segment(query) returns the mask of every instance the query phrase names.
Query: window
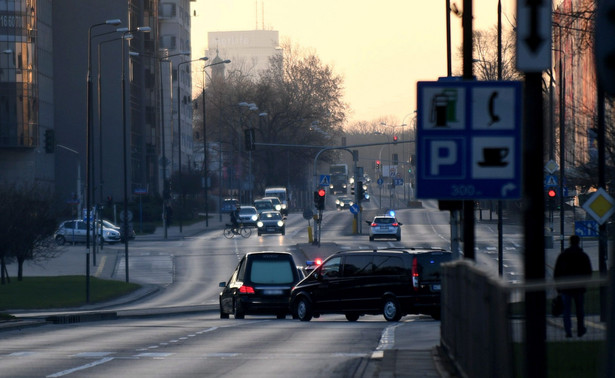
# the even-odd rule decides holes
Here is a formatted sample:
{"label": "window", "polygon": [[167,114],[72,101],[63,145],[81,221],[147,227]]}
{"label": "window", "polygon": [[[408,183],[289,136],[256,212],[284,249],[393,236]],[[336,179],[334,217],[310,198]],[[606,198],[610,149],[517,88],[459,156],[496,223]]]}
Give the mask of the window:
{"label": "window", "polygon": [[161,3],[160,6],[160,17],[163,18],[169,18],[176,17],[177,13],[176,4],[170,3]]}
{"label": "window", "polygon": [[274,259],[270,260],[260,259],[253,260],[251,268],[250,281],[255,284],[291,284],[294,280],[293,272],[292,270],[297,268],[292,267],[287,259]]}
{"label": "window", "polygon": [[400,257],[394,256],[385,256],[375,256],[373,261],[374,269],[374,274],[379,275],[400,275],[404,274],[405,270],[403,261]]}
{"label": "window", "polygon": [[364,276],[372,274],[372,255],[350,255],[346,257],[344,263],[344,277],[359,276]]}
{"label": "window", "polygon": [[340,277],[341,257],[336,257],[329,260],[322,265],[321,271],[321,275],[324,277]]}
{"label": "window", "polygon": [[162,49],[175,50],[176,48],[176,36],[172,35],[162,35],[160,39],[160,48]]}

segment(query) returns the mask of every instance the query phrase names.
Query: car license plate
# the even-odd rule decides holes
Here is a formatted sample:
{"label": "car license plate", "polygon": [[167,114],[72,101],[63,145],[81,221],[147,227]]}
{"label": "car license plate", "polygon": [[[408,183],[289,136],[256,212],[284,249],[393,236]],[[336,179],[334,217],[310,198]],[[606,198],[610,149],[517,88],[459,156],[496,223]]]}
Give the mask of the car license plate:
{"label": "car license plate", "polygon": [[439,284],[433,284],[435,285],[431,285],[432,292],[433,291],[441,291],[441,285]]}
{"label": "car license plate", "polygon": [[379,229],[382,230],[388,230],[388,226],[380,226]]}
{"label": "car license plate", "polygon": [[275,231],[275,227],[267,227],[266,230],[270,232],[271,232]]}
{"label": "car license plate", "polygon": [[263,291],[263,295],[282,295],[283,293],[283,291],[281,290],[275,290],[271,289],[273,290],[265,290]]}

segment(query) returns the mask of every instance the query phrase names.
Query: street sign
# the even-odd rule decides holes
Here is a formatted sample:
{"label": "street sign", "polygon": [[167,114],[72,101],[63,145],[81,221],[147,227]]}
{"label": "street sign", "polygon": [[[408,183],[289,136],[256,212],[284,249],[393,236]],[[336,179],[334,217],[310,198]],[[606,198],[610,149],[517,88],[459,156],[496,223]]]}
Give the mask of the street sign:
{"label": "street sign", "polygon": [[359,212],[359,206],[356,204],[352,204],[354,205],[351,205],[349,209],[352,214],[358,214]]}
{"label": "street sign", "polygon": [[549,160],[545,165],[545,169],[547,173],[552,174],[558,170],[559,168],[558,164],[553,160]]}
{"label": "street sign", "polygon": [[323,186],[327,187],[330,186],[330,175],[320,175],[319,186]]}
{"label": "street sign", "polygon": [[394,181],[394,185],[397,186],[403,186],[404,182],[404,180],[400,178],[395,178]]}
{"label": "street sign", "polygon": [[440,81],[436,82],[419,82],[417,86],[418,97],[417,128],[417,187],[416,198],[459,199],[517,199],[521,197],[521,116],[521,83],[512,81]]}
{"label": "street sign", "polygon": [[539,72],[549,69],[551,65],[551,18],[552,14],[551,5],[552,2],[547,0],[526,0],[524,1],[517,1],[517,47],[516,51],[517,55],[517,70],[524,72]]}
{"label": "street sign", "polygon": [[582,208],[597,221],[600,225],[604,223],[611,216],[615,210],[615,203],[613,199],[603,188],[599,188],[596,192],[593,193],[587,201],[583,204]]}
{"label": "street sign", "polygon": [[377,183],[379,186],[383,185],[384,181],[382,178],[378,178]]}
{"label": "street sign", "polygon": [[575,234],[581,237],[599,237],[599,226],[597,222],[593,220],[586,220],[584,221],[575,221]]}
{"label": "street sign", "polygon": [[547,187],[557,187],[558,185],[558,181],[556,176],[552,175],[549,175],[545,176],[545,181],[544,186]]}

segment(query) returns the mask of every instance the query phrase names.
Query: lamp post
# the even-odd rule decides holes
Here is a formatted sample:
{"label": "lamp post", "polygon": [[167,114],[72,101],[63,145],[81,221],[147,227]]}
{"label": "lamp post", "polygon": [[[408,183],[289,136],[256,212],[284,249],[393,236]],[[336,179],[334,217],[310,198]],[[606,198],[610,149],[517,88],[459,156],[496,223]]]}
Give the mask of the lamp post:
{"label": "lamp post", "polygon": [[228,58],[227,60],[216,62],[209,64],[203,66],[203,72],[202,95],[202,111],[203,123],[202,127],[203,139],[203,164],[204,186],[205,214],[206,228],[209,224],[208,220],[209,216],[208,195],[208,183],[207,181],[208,177],[207,172],[208,168],[207,159],[207,145],[206,122],[206,109],[205,86],[205,76],[206,72],[205,68],[221,64],[227,64],[231,62]]}
{"label": "lamp post", "polygon": [[90,154],[92,147],[92,77],[91,73],[92,69],[91,45],[92,41],[92,30],[97,27],[109,25],[118,26],[122,21],[118,19],[111,19],[104,22],[91,25],[88,30],[87,64],[86,87],[86,172],[85,185],[86,207],[86,248],[89,252],[90,246],[90,231],[91,183],[92,179],[91,174],[91,158]]}
{"label": "lamp post", "polygon": [[123,236],[125,248],[125,274],[126,282],[129,282],[128,246],[128,186],[127,163],[127,120],[125,70],[126,61],[125,60],[126,54],[125,50],[126,40],[129,40],[133,38],[132,32],[151,32],[151,27],[139,27],[132,30],[122,30],[122,58],[121,62],[122,66],[121,81],[122,103],[123,147],[123,193],[124,197],[123,202]]}
{"label": "lamp post", "polygon": [[[165,128],[164,107],[164,87],[162,81],[162,62],[169,62],[169,78],[172,74],[172,61],[167,59],[177,56],[189,56],[191,52],[180,52],[182,53],[173,54],[159,58],[160,72],[160,96],[161,112],[160,116],[161,120],[161,133],[162,155],[162,166],[163,188],[162,214],[164,233],[164,239],[167,239],[168,235],[167,208],[168,185],[166,173],[166,167],[167,163],[166,154]],[[168,91],[171,95],[172,90]],[[171,90],[171,85],[169,87]]]}
{"label": "lamp post", "polygon": [[205,61],[209,59],[206,57],[200,57],[202,58],[181,62],[177,66],[178,69],[177,74],[177,92],[178,110],[177,108],[178,116],[178,123],[177,127],[178,133],[178,180],[179,188],[181,199],[181,207],[179,213],[179,222],[180,238],[182,235],[183,230],[182,219],[183,215],[185,198],[184,193],[182,182],[182,168],[181,153],[182,155],[181,146],[182,142],[181,125],[181,72],[180,67],[183,65],[198,61]]}

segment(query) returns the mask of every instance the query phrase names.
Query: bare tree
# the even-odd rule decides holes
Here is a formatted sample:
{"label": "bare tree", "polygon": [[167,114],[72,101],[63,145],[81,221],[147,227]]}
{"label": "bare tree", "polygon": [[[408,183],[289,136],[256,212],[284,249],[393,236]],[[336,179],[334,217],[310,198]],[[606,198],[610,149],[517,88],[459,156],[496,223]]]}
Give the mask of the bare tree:
{"label": "bare tree", "polygon": [[18,264],[17,278],[20,282],[23,278],[23,265],[26,260],[32,260],[37,261],[55,256],[55,244],[51,238],[56,226],[56,220],[51,196],[37,185],[25,184],[21,186],[6,186],[0,187],[0,196],[3,200],[0,209],[8,216],[0,217],[0,263],[2,271],[2,284],[5,284],[6,264],[8,260],[15,259]]}

